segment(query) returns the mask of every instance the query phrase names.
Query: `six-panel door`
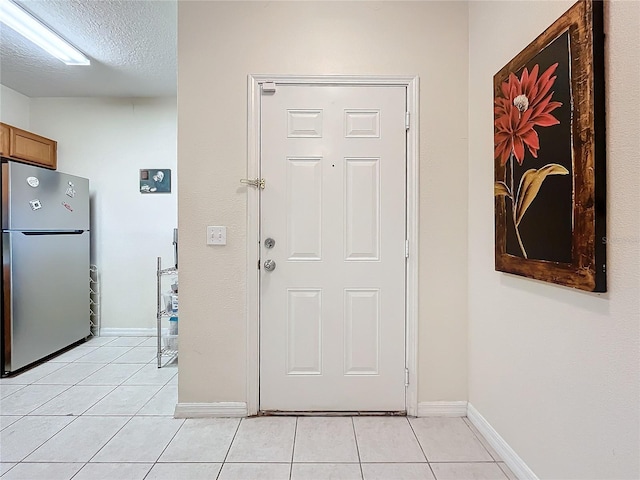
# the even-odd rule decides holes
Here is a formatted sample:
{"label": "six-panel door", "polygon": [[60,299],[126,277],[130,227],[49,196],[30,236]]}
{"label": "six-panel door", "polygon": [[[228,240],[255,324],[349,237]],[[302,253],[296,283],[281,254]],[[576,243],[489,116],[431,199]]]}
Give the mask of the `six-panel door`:
{"label": "six-panel door", "polygon": [[[272,260],[276,267],[270,271],[261,268],[260,357],[260,410],[293,411],[405,411],[405,288],[406,88],[391,86],[279,86],[275,94],[263,94],[261,98],[261,175],[267,182],[261,194],[261,262]],[[264,243],[268,237],[275,241],[270,249]]]}

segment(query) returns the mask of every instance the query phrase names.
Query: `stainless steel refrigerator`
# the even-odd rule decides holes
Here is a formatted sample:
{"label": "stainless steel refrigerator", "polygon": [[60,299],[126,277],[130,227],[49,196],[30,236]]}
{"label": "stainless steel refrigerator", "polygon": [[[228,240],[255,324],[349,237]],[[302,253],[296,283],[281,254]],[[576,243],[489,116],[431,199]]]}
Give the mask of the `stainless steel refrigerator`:
{"label": "stainless steel refrigerator", "polygon": [[90,332],[89,311],[89,181],[83,178],[33,166],[2,160],[2,260],[3,264],[2,287],[2,371],[3,376],[14,372],[89,336]]}

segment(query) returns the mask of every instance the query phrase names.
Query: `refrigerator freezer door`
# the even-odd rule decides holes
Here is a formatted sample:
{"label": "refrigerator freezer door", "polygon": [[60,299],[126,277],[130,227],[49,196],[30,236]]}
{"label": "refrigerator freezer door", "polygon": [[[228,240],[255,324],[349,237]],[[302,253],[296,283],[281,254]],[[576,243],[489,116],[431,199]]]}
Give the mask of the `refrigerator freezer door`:
{"label": "refrigerator freezer door", "polygon": [[27,234],[20,232],[4,232],[3,237],[3,257],[5,276],[3,301],[5,310],[4,353],[4,370],[8,372],[17,370],[90,335],[88,278],[89,266],[89,231],[78,234]]}
{"label": "refrigerator freezer door", "polygon": [[12,162],[2,163],[2,186],[3,230],[42,231],[89,230],[89,183],[88,179],[38,167]]}

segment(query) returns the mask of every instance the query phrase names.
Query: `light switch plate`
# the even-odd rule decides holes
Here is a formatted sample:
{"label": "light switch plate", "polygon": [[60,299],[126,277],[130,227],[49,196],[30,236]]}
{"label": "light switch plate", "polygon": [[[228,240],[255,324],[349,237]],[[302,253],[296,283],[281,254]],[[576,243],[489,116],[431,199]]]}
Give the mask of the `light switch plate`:
{"label": "light switch plate", "polygon": [[207,226],[207,245],[226,245],[227,234],[227,230],[226,226]]}

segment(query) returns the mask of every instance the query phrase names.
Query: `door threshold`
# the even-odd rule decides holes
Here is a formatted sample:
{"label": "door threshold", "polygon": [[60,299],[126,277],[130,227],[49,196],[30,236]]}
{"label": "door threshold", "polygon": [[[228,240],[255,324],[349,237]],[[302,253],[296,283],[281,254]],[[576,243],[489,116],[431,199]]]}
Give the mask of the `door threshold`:
{"label": "door threshold", "polygon": [[291,411],[269,410],[260,410],[257,415],[260,416],[319,416],[340,417],[367,416],[407,416],[406,410],[400,411]]}

